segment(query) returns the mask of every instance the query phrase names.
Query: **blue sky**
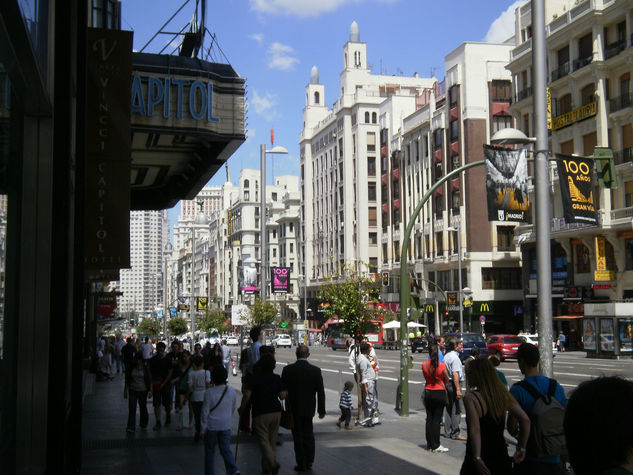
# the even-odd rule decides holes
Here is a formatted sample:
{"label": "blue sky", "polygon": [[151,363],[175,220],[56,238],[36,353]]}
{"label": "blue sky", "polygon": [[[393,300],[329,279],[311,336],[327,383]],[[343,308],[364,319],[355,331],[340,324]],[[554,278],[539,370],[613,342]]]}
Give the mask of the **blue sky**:
{"label": "blue sky", "polygon": [[[503,41],[514,32],[514,8],[525,1],[503,0],[450,0],[440,1],[418,0],[230,0],[216,1],[208,0],[206,21],[208,29],[217,36],[218,44],[235,70],[246,79],[248,108],[247,117],[247,140],[228,161],[232,181],[236,184],[241,168],[259,168],[259,144],[270,144],[270,128],[275,129],[275,143],[288,149],[289,155],[269,155],[267,170],[269,184],[274,174],[299,173],[299,134],[301,130],[305,91],[313,64],[319,68],[320,80],[325,86],[325,102],[331,106],[337,98],[338,82],[343,62],[342,48],[349,38],[349,27],[354,20],[360,25],[361,41],[367,43],[368,59],[374,73],[412,76],[415,71],[423,77],[436,76],[440,81],[444,77],[444,56],[464,41]],[[185,0],[125,0],[122,5],[122,28],[134,30],[134,49],[140,49]],[[191,0],[170,25],[168,31],[179,31],[193,15],[195,0]],[[145,51],[158,53],[170,38],[160,34]],[[219,185],[225,182],[225,172],[222,168],[210,181],[209,185]],[[176,221],[180,208],[178,204],[169,212],[171,224]]]}

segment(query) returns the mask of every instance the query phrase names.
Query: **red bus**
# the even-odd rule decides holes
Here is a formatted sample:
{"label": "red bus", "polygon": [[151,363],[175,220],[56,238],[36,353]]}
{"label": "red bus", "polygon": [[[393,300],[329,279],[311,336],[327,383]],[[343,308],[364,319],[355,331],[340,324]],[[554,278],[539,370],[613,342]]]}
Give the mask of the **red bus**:
{"label": "red bus", "polygon": [[[327,337],[327,346],[331,347],[334,350],[347,348],[346,342],[350,335],[343,332],[343,320],[334,320],[330,322],[325,330]],[[373,320],[368,324],[368,328],[365,334],[369,342],[371,342],[375,348],[381,348],[384,342],[383,337],[383,324],[382,320]]]}

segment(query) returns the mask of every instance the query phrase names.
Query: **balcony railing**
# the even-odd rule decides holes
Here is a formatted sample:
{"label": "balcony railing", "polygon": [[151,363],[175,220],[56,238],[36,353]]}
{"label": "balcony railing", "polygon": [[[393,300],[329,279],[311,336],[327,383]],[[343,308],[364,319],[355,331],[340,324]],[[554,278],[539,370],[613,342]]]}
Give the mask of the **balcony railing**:
{"label": "balcony railing", "polygon": [[517,93],[516,96],[515,102],[519,102],[527,98],[532,96],[533,92],[532,91],[532,87],[527,87]]}
{"label": "balcony railing", "polygon": [[633,162],[633,147],[628,147],[621,150],[614,151],[614,159],[615,165],[618,165],[629,162]]}
{"label": "balcony railing", "polygon": [[577,59],[573,61],[573,67],[574,71],[576,71],[591,63],[593,59],[593,54],[586,56],[578,58]]}
{"label": "balcony railing", "polygon": [[619,41],[606,45],[604,49],[604,53],[605,59],[609,59],[617,55],[621,52],[626,48],[626,42],[624,39]]}
{"label": "balcony railing", "polygon": [[613,221],[621,219],[629,219],[633,217],[633,207],[626,207],[628,208],[624,208],[616,209],[611,211],[611,220]]}
{"label": "balcony railing", "polygon": [[556,69],[553,70],[551,74],[551,80],[552,82],[565,76],[569,74],[569,68],[569,62],[565,62]]}
{"label": "balcony railing", "polygon": [[609,111],[612,113],[625,108],[633,106],[633,94],[629,93],[628,94],[624,94],[609,101]]}

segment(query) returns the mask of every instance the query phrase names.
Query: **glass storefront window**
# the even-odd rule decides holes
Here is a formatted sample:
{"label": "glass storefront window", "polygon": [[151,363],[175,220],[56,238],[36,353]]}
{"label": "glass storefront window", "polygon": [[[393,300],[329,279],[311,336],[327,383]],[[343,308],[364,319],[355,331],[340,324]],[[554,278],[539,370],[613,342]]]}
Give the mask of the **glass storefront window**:
{"label": "glass storefront window", "polygon": [[48,38],[48,14],[49,4],[48,0],[18,0],[18,4],[25,24],[26,30],[29,35],[31,43],[37,59],[43,82],[46,82],[47,72]]}

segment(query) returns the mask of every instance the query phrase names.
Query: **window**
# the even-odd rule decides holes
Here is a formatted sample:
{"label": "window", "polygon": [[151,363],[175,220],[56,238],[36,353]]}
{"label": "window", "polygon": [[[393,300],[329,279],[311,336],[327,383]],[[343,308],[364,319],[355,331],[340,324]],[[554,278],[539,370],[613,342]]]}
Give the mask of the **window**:
{"label": "window", "polygon": [[[590,255],[589,250],[583,243],[579,242],[575,244],[574,255],[575,253],[575,273],[588,273],[591,271],[590,266]],[[628,264],[629,250],[627,245],[627,269],[629,269]]]}
{"label": "window", "polygon": [[591,103],[594,102],[595,87],[595,83],[589,83],[588,85],[584,86],[581,90],[581,105],[583,106]]}
{"label": "window", "polygon": [[494,102],[510,102],[511,94],[511,81],[503,80],[493,80],[491,83],[491,100]]}
{"label": "window", "polygon": [[277,255],[277,251],[276,253],[277,249],[275,248],[272,249],[272,255],[274,259]]}
{"label": "window", "polygon": [[388,261],[388,252],[387,243],[383,243],[382,246],[382,258],[383,263],[387,263]]}
{"label": "window", "polygon": [[314,94],[314,102],[315,104],[319,104],[320,102],[320,95],[318,91],[317,90]]}
{"label": "window", "polygon": [[504,290],[521,289],[522,287],[521,268],[508,268],[494,267],[492,268],[482,268],[482,289],[491,290]]}
{"label": "window", "polygon": [[572,99],[571,94],[566,94],[561,97],[558,101],[558,106],[557,115],[561,115],[571,111],[572,109]]}
{"label": "window", "polygon": [[250,183],[248,179],[246,179],[245,181],[244,179],[244,183],[243,187],[246,189],[248,189],[250,187]]}
{"label": "window", "polygon": [[374,152],[376,149],[376,134],[372,132],[371,133],[367,133],[367,151],[370,152]]}
{"label": "window", "polygon": [[449,126],[450,134],[450,138],[451,142],[454,142],[458,140],[459,136],[459,122],[458,120],[454,120],[450,122]]}
{"label": "window", "polygon": [[498,115],[493,117],[493,134],[504,128],[508,128],[512,127],[512,116]]}
{"label": "window", "polygon": [[369,123],[370,121],[370,114],[369,112],[365,112],[365,123]]}
{"label": "window", "polygon": [[624,185],[625,185],[625,207],[630,208],[628,207],[633,207],[633,181],[626,181]]}
{"label": "window", "polygon": [[442,129],[436,129],[433,133],[433,150],[436,150],[441,148],[442,144]]}
{"label": "window", "polygon": [[289,224],[289,230],[290,232],[294,232],[294,224],[295,223],[291,222]]}
{"label": "window", "polygon": [[377,211],[375,207],[369,207],[368,210],[368,225],[371,226],[377,226]]}
{"label": "window", "polygon": [[375,124],[377,123],[377,114],[378,113],[374,112],[372,114],[372,123]]}
{"label": "window", "polygon": [[250,194],[248,190],[245,190],[244,193],[244,199],[245,201],[249,201],[250,197]]}
{"label": "window", "polygon": [[369,244],[373,246],[377,245],[377,233],[375,232],[370,232],[369,235]]}
{"label": "window", "polygon": [[376,274],[378,271],[377,266],[378,268],[378,259],[375,257],[370,257],[369,260],[369,272],[372,274]]}
{"label": "window", "polygon": [[400,262],[400,246],[399,241],[394,241],[393,245],[394,253],[394,261],[396,262]]}
{"label": "window", "polygon": [[290,242],[292,243],[289,243],[289,253],[293,253],[294,251],[294,243]]}
{"label": "window", "polygon": [[115,23],[116,20],[114,0],[93,0],[92,17],[92,27],[108,29],[114,29],[119,27]]}
{"label": "window", "polygon": [[459,214],[461,202],[460,204],[460,190],[453,190],[451,193],[451,208],[453,212],[453,214]]}
{"label": "window", "polygon": [[458,102],[459,90],[458,86],[453,86],[449,91],[449,104],[450,108],[456,107]]}
{"label": "window", "polygon": [[[368,157],[367,160],[367,172],[368,176],[373,177],[377,176],[376,175],[376,161],[375,157]],[[340,178],[342,181],[342,163],[341,166],[341,178]]]}
{"label": "window", "polygon": [[497,251],[515,251],[515,246],[513,242],[514,236],[514,227],[510,226],[497,226]]}
{"label": "window", "polygon": [[[435,244],[436,256],[438,257],[442,257],[444,252],[443,247],[443,237],[442,232],[439,232],[435,233]],[[448,287],[444,287],[442,288],[446,288]]]}
{"label": "window", "polygon": [[371,201],[376,201],[376,184],[374,183],[369,183],[368,186],[368,200]]}

